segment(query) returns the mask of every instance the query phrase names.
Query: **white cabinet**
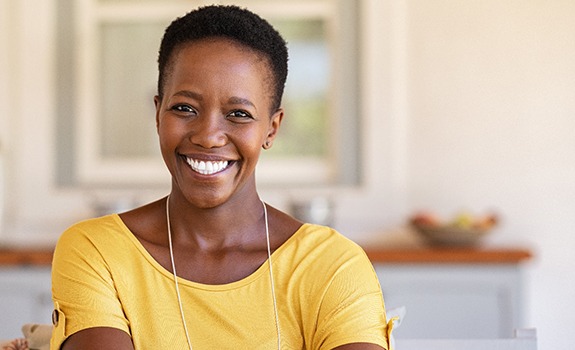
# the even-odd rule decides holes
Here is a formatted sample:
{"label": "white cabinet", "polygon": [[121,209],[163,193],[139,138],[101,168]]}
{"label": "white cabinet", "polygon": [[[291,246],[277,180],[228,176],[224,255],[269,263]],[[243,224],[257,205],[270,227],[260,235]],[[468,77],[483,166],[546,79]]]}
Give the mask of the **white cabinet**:
{"label": "white cabinet", "polygon": [[[408,311],[400,327],[394,331],[395,337],[416,339],[429,338],[510,338],[514,329],[528,327],[523,322],[523,297],[522,265],[518,262],[527,257],[508,258],[505,263],[456,262],[440,263],[421,262],[420,253],[412,254],[400,251],[395,254],[371,251],[374,266],[382,287],[387,309],[404,306]],[[50,265],[46,263],[51,253],[46,253],[39,265],[10,265],[0,266],[0,339],[14,338],[21,334],[21,326],[26,323],[50,323],[52,310]],[[506,257],[516,255],[512,250],[496,254]],[[476,253],[474,256],[483,260],[490,252]],[[435,253],[426,255],[438,260],[446,258],[444,251],[438,259]],[[456,253],[458,261],[470,254]]]}
{"label": "white cabinet", "polygon": [[382,264],[374,263],[381,284],[387,309],[405,305],[407,312],[400,327],[394,333],[396,338],[506,338],[513,336],[513,329],[522,327],[523,310],[522,282],[520,265],[514,264]]}
{"label": "white cabinet", "polygon": [[0,268],[0,339],[9,339],[21,336],[21,326],[26,323],[50,323],[53,306],[51,298],[51,284],[50,267],[4,267]]}

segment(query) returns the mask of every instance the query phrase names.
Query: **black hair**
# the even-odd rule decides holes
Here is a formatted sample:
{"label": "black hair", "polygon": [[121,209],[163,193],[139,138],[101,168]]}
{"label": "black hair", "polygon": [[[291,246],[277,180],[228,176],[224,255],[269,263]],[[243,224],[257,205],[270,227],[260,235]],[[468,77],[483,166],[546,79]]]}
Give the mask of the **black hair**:
{"label": "black hair", "polygon": [[175,20],[166,28],[160,47],[158,61],[159,76],[158,81],[158,95],[162,98],[164,81],[169,72],[172,56],[180,45],[204,39],[220,37],[228,38],[262,54],[266,57],[273,76],[272,90],[272,107],[275,111],[280,106],[288,70],[287,65],[288,57],[287,44],[280,34],[265,20],[251,11],[235,6],[212,5],[198,8]]}

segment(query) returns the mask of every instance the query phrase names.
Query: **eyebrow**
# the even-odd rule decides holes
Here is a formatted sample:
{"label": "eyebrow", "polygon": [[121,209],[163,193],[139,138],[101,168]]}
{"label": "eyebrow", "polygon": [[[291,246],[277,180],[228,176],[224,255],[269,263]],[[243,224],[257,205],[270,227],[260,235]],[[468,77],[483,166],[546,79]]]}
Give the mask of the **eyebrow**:
{"label": "eyebrow", "polygon": [[202,95],[188,90],[182,90],[175,93],[174,96],[181,96],[196,99],[201,101],[203,99]]}
{"label": "eyebrow", "polygon": [[228,103],[233,104],[248,105],[254,108],[256,108],[254,104],[249,100],[244,98],[234,96],[230,98],[229,97]]}
{"label": "eyebrow", "polygon": [[[256,106],[249,100],[245,98],[234,96],[233,96],[228,99],[228,103],[230,104],[241,105],[247,105],[256,108]],[[177,96],[181,96],[189,98],[192,98],[201,101],[203,100],[203,96],[200,94],[192,91],[186,90],[182,90],[177,92],[173,95]]]}

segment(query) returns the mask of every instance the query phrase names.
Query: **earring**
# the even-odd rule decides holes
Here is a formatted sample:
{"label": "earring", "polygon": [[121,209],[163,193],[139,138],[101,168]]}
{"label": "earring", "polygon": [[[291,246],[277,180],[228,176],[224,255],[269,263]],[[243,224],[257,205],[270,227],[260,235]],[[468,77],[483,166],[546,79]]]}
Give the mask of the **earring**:
{"label": "earring", "polygon": [[266,149],[269,149],[271,147],[271,143],[269,140],[264,143],[264,147],[262,148]]}

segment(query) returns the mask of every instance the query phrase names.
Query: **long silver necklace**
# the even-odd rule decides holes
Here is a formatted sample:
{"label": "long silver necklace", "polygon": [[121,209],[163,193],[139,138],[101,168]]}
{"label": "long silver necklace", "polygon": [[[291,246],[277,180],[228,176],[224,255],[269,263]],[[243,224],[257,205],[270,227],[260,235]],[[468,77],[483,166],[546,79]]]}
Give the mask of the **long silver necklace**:
{"label": "long silver necklace", "polygon": [[[166,213],[168,237],[170,256],[176,293],[186,339],[190,350],[192,350],[192,346],[189,335],[182,303],[175,263],[172,242],[172,238],[169,207],[169,200],[170,196],[167,196],[166,201]],[[271,254],[268,217],[266,204],[261,200],[263,206],[267,247],[268,260],[270,281],[272,296],[276,328],[277,338],[277,344],[278,350],[281,350],[281,336],[279,318],[277,306],[277,302],[275,292]]]}

